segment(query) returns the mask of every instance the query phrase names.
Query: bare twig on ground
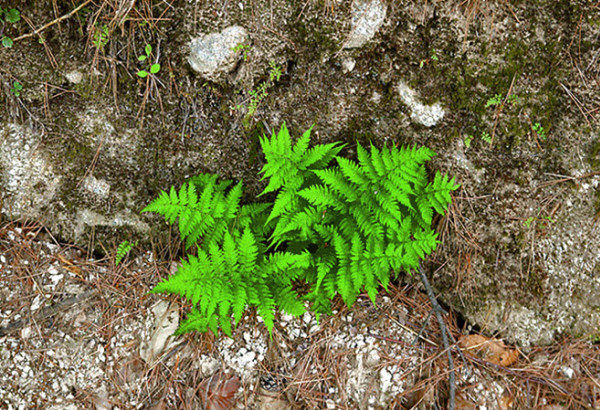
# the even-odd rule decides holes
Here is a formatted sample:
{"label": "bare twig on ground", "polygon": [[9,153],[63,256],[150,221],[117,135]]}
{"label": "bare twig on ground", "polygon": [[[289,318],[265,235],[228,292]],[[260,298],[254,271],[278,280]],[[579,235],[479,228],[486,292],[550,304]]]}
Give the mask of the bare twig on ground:
{"label": "bare twig on ground", "polygon": [[[75,304],[82,302],[92,296],[96,292],[93,290],[88,290],[80,294],[69,297],[61,301],[46,307],[36,314],[34,319],[37,321],[41,321],[69,308]],[[23,319],[16,320],[4,327],[0,327],[0,337],[2,337],[20,330],[30,322],[31,318],[21,318]]]}
{"label": "bare twig on ground", "polygon": [[449,372],[448,376],[449,392],[448,409],[455,410],[456,394],[455,375],[452,355],[448,338],[448,330],[442,317],[442,313],[446,313],[442,307],[439,304],[432,289],[421,265],[419,265],[419,272],[421,280],[424,285],[439,324],[442,335],[442,340],[447,353]]}
{"label": "bare twig on ground", "polygon": [[558,176],[561,178],[551,181],[540,184],[540,187],[545,187],[568,181],[575,181],[591,177],[598,175],[600,175],[600,171],[594,171],[592,172],[586,173],[575,177],[558,175],[552,174],[547,174],[549,175],[554,176]]}
{"label": "bare twig on ground", "polygon": [[60,17],[52,21],[37,29],[30,33],[25,34],[15,38],[13,41],[17,41],[37,35],[41,33],[41,32],[55,24],[56,24],[71,17],[88,4],[92,2],[92,0],[87,0],[67,14]]}
{"label": "bare twig on ground", "polygon": [[515,80],[516,80],[516,72],[513,76],[510,86],[506,95],[504,99],[497,109],[495,115],[494,125],[492,131],[491,138],[490,147],[492,147],[494,143],[496,130],[499,120],[500,115],[502,112],[508,100],[511,95]]}

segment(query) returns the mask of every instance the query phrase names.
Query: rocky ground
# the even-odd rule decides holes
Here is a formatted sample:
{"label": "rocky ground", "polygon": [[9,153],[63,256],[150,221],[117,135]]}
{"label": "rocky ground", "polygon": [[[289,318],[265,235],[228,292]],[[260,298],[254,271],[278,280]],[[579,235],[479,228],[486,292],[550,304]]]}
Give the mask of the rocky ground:
{"label": "rocky ground", "polygon": [[[112,257],[96,260],[81,248],[58,243],[43,227],[33,224],[5,224],[0,230],[0,403],[8,409],[138,409],[197,408],[282,409],[313,408],[333,409],[444,408],[448,395],[448,368],[436,323],[426,322],[431,308],[425,295],[415,285],[398,285],[379,295],[376,307],[365,296],[349,311],[339,302],[333,316],[316,321],[310,313],[298,318],[283,316],[278,319],[272,338],[254,314],[246,316],[231,338],[197,334],[173,337],[181,312],[180,300],[147,294],[152,284],[175,268],[175,262],[158,262],[159,258],[168,260],[168,250],[150,252],[136,249],[116,268]],[[535,348],[520,351],[495,340],[458,328],[452,311],[445,321],[459,343],[452,346],[457,376],[457,409],[580,408],[600,408],[600,349],[589,342],[566,340],[547,349]]]}

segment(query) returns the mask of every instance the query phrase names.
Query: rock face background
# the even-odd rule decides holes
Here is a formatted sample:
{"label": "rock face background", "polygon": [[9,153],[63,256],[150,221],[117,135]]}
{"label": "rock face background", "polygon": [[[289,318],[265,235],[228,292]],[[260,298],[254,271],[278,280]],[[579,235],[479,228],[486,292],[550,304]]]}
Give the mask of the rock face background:
{"label": "rock face background", "polygon": [[[169,233],[164,224],[138,213],[159,192],[199,172],[215,172],[227,178],[244,179],[248,202],[262,189],[257,175],[262,163],[257,137],[286,123],[297,136],[313,124],[316,141],[348,141],[345,156],[355,156],[354,143],[427,145],[439,154],[430,166],[455,175],[462,185],[446,218],[438,223],[443,244],[427,264],[435,273],[432,280],[443,299],[486,333],[498,333],[521,344],[544,343],[563,332],[597,338],[600,334],[600,236],[598,230],[600,163],[600,7],[592,2],[559,0],[522,2],[273,0],[267,1],[146,2],[88,4],[74,16],[0,50],[0,196],[3,218],[39,220],[60,238],[96,248],[109,248],[124,239],[165,239]],[[72,2],[58,0],[54,11],[46,2],[8,1],[24,18],[18,23],[3,25],[3,35],[15,38],[32,31],[26,20],[39,27],[73,10]],[[135,73],[159,62],[160,72],[141,78]],[[140,62],[147,43],[152,46],[152,54]],[[24,86],[18,93],[14,82]]]}

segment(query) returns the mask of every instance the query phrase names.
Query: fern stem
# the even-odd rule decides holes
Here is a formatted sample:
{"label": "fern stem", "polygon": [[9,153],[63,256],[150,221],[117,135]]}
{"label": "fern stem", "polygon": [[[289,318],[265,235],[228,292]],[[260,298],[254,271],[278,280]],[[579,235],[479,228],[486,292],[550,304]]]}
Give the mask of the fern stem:
{"label": "fern stem", "polygon": [[447,353],[449,370],[449,375],[448,379],[449,385],[449,391],[448,410],[455,410],[455,401],[456,391],[454,365],[451,350],[448,338],[448,331],[442,316],[443,311],[445,313],[444,309],[440,306],[433,291],[433,290],[420,263],[419,266],[419,271],[421,280],[426,290],[428,297],[430,300],[441,330],[444,347]]}

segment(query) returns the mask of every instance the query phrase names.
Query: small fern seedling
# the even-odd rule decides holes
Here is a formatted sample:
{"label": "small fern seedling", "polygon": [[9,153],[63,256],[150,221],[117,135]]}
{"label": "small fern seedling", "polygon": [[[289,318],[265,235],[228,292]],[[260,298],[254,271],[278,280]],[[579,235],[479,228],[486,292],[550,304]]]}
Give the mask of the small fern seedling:
{"label": "small fern seedling", "polygon": [[126,240],[122,242],[118,245],[118,246],[115,258],[115,266],[118,266],[119,264],[123,259],[138,243],[138,240],[133,243],[130,242]]}

